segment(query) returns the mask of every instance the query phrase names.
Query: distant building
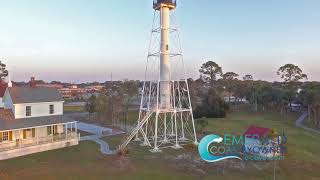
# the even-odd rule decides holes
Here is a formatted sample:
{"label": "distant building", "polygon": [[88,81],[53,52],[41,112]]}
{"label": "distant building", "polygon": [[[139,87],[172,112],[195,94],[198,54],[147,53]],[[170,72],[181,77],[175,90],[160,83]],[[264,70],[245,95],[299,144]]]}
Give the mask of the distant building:
{"label": "distant building", "polygon": [[59,91],[59,92],[64,99],[71,99],[72,97],[72,91],[68,88],[62,88],[57,90]]}
{"label": "distant building", "polygon": [[86,92],[100,92],[106,87],[102,85],[92,85],[90,86],[86,86],[85,89]]}
{"label": "distant building", "polygon": [[[242,98],[242,99],[235,96],[234,93],[231,92],[230,95],[230,102],[247,102],[246,98]],[[224,92],[223,94],[223,98],[225,102],[229,102],[229,92]]]}
{"label": "distant building", "polygon": [[76,85],[71,85],[71,86],[64,88],[62,88],[58,89],[58,90],[64,99],[82,99],[84,94],[85,94],[85,90],[84,88],[80,88]]}
{"label": "distant building", "polygon": [[63,114],[63,105],[64,101],[56,88],[38,87],[33,77],[30,82],[30,86],[16,87],[9,86],[5,88],[5,92],[2,98],[3,107],[0,110],[0,160],[2,160],[48,150],[61,148],[69,146],[77,145],[79,140],[79,136],[76,129],[76,121],[66,117]]}
{"label": "distant building", "polygon": [[47,83],[43,84],[38,84],[35,86],[40,87],[45,87],[59,89],[63,88],[63,85],[61,84],[52,84]]}

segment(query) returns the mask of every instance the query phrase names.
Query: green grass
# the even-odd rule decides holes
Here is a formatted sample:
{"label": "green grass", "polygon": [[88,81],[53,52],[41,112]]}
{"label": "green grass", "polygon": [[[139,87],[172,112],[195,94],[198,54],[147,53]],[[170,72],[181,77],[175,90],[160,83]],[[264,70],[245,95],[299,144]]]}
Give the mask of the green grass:
{"label": "green grass", "polygon": [[287,116],[283,116],[275,112],[256,113],[246,112],[234,112],[225,118],[217,119],[209,119],[209,124],[206,131],[213,133],[222,133],[241,134],[251,125],[273,128],[281,132],[283,129],[286,133],[288,138],[287,149],[288,147],[288,155],[284,161],[279,162],[280,167],[278,170],[282,179],[312,179],[310,178],[320,179],[320,172],[314,169],[320,168],[320,135],[310,133],[300,129],[296,128],[294,124],[299,115],[297,114],[291,114]]}
{"label": "green grass", "polygon": [[84,131],[78,130],[77,129],[78,133],[80,133],[81,138],[82,136],[95,135],[91,133]]}
{"label": "green grass", "polygon": [[64,106],[64,112],[85,112],[85,108],[82,106]]}
{"label": "green grass", "polygon": [[[128,122],[127,120],[128,125],[132,125],[136,123],[137,123],[139,116],[139,110],[129,110],[128,113]],[[125,117],[121,117],[121,120],[124,124]]]}
{"label": "green grass", "polygon": [[[278,113],[274,112],[259,113],[243,112],[236,112],[229,115],[225,118],[217,119],[209,119],[209,124],[207,128],[209,132],[220,133],[242,134],[250,125],[262,126],[263,127],[273,128],[280,132],[285,131],[288,137],[288,145],[289,155],[294,157],[296,159],[304,159],[313,162],[320,162],[320,152],[317,150],[320,150],[320,136],[315,134],[310,133],[303,130],[295,127],[294,124],[299,115],[297,114],[291,114],[287,116],[282,116]],[[316,153],[319,156],[315,156]]]}
{"label": "green grass", "polygon": [[309,120],[307,119],[309,118],[307,118],[304,123],[305,126],[315,129],[320,131],[320,126],[315,125],[313,121],[315,120],[312,118]]}
{"label": "green grass", "polygon": [[118,135],[114,136],[110,136],[101,138],[108,143],[111,149],[115,149],[118,148],[118,147],[123,139],[124,137],[124,135]]}
{"label": "green grass", "polygon": [[[0,161],[0,179],[68,179],[72,180],[93,179],[188,179],[227,179],[253,180],[260,179],[262,180],[273,179],[273,169],[270,163],[263,162],[259,165],[270,165],[260,170],[256,168],[254,163],[245,163],[245,169],[233,168],[234,164],[241,163],[240,161],[229,160],[216,163],[211,163],[197,162],[175,159],[182,154],[189,154],[196,159],[199,157],[197,152],[186,149],[175,150],[171,149],[164,149],[162,153],[150,153],[148,148],[143,148],[134,143],[130,144],[128,156],[124,157],[116,156],[105,156],[100,153],[98,145],[92,142],[81,142],[80,145],[68,148],[44,152],[4,161]],[[217,119],[209,119],[209,124],[206,131],[213,133],[223,133],[242,134],[248,126],[254,124],[258,126],[273,128],[280,130],[284,129],[287,133],[288,139],[288,157],[283,161],[277,163],[277,179],[291,180],[314,179],[320,179],[320,136],[303,131],[294,127],[294,121],[299,115],[282,116],[277,113],[264,113],[234,112],[225,118]],[[109,143],[111,148],[116,148],[122,140],[122,136],[104,137],[104,140]],[[205,171],[205,175],[198,172],[199,168]]]}
{"label": "green grass", "polygon": [[81,142],[80,145],[72,147],[44,152],[9,160],[1,161],[0,166],[0,179],[40,179],[52,180],[57,179],[75,180],[99,179],[103,180],[108,179],[175,179],[179,177],[185,177],[186,179],[190,179],[181,172],[176,172],[162,164],[160,166],[152,161],[147,161],[134,159],[133,161],[117,156],[105,156],[100,153],[98,145],[92,142]]}

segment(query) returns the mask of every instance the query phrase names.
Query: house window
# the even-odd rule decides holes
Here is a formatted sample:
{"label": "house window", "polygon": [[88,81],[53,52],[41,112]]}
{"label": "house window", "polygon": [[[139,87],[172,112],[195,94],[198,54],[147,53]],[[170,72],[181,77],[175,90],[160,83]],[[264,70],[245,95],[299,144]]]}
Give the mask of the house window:
{"label": "house window", "polygon": [[9,139],[9,132],[3,132],[2,140],[4,141],[8,141]]}
{"label": "house window", "polygon": [[26,116],[31,116],[31,106],[26,106]]}
{"label": "house window", "polygon": [[166,48],[167,52],[169,49],[169,45],[167,43]]}
{"label": "house window", "polygon": [[49,105],[49,112],[50,114],[54,114],[54,105]]}
{"label": "house window", "polygon": [[52,127],[51,126],[47,126],[47,135],[51,135],[52,133]]}

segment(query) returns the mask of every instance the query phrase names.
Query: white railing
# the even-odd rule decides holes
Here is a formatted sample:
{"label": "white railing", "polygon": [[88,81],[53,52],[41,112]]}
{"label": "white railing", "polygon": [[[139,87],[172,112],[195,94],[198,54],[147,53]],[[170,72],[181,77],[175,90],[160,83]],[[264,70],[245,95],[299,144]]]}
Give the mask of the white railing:
{"label": "white railing", "polygon": [[64,141],[73,139],[77,139],[79,142],[80,136],[80,134],[78,134],[75,132],[68,132],[67,135],[65,133],[61,134],[53,135],[45,137],[34,138],[26,139],[22,139],[15,141],[6,142],[0,143],[0,152],[15,149],[32,146],[43,144],[46,144],[54,142]]}

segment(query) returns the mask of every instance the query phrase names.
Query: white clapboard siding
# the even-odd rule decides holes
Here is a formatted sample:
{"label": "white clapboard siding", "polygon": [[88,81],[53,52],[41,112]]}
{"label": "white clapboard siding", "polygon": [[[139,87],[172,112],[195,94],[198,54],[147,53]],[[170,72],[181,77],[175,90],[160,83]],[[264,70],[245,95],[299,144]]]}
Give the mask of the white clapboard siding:
{"label": "white clapboard siding", "polygon": [[[17,119],[21,118],[38,117],[56,115],[62,115],[63,113],[63,102],[43,102],[41,103],[30,103],[18,104],[14,104],[14,110],[15,118]],[[27,106],[31,106],[31,116],[26,117],[26,108]],[[50,114],[49,111],[49,107],[50,105],[54,105],[54,114]]]}

